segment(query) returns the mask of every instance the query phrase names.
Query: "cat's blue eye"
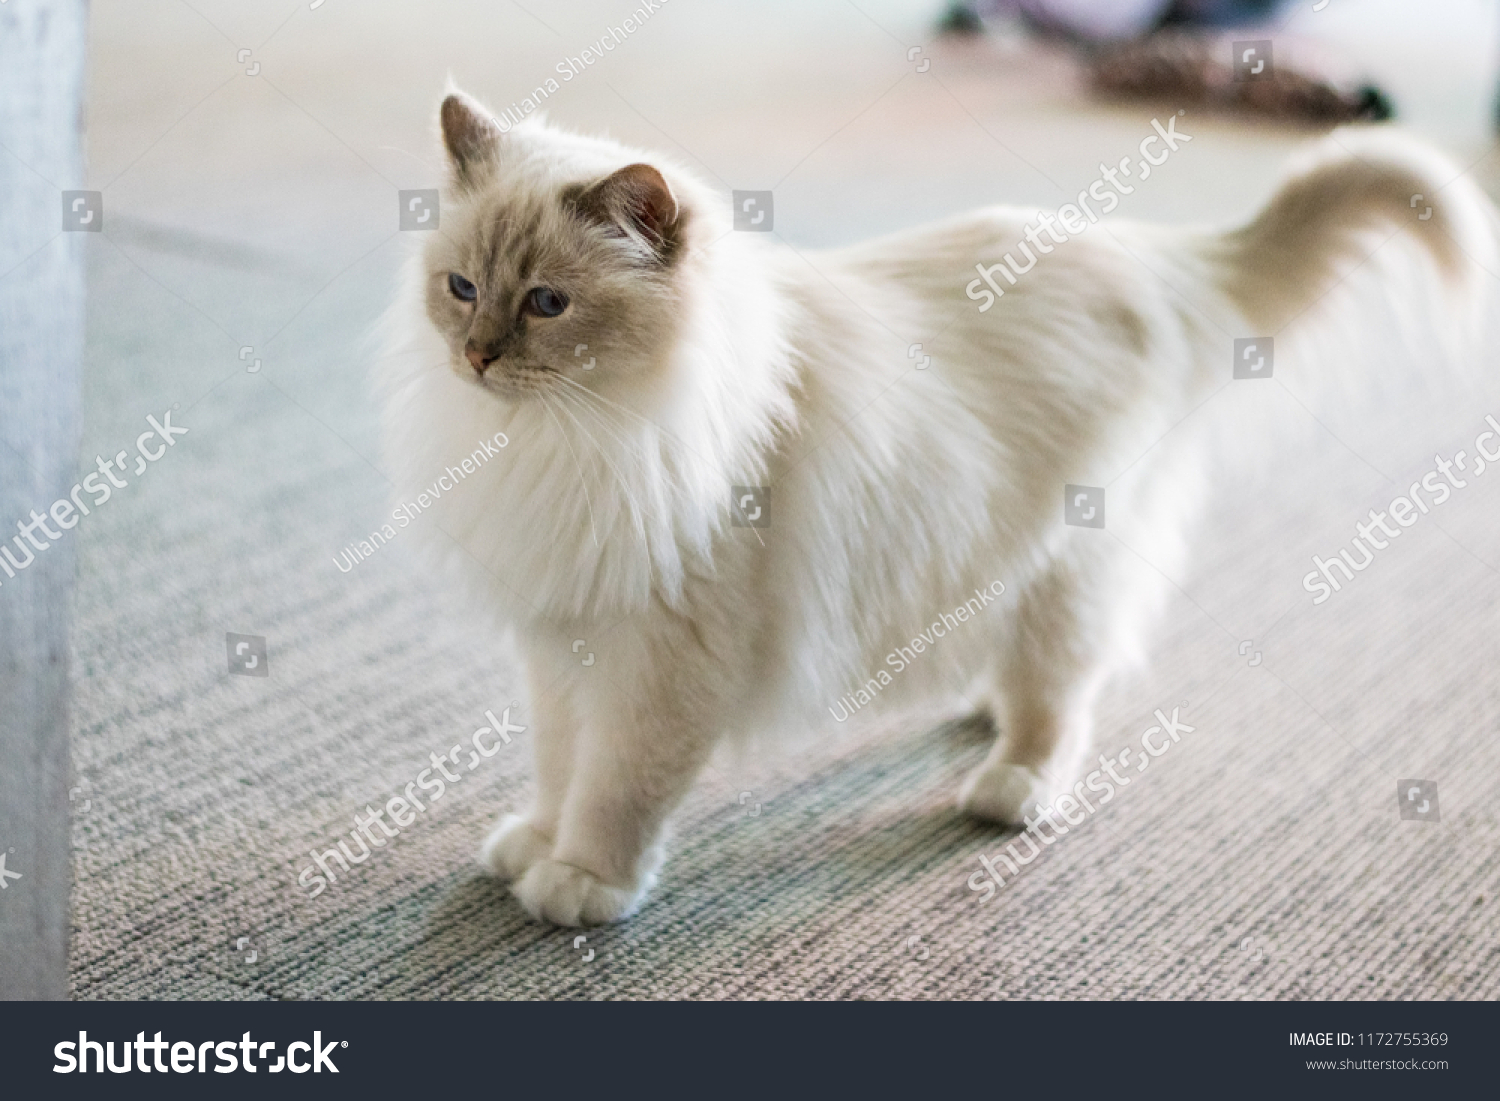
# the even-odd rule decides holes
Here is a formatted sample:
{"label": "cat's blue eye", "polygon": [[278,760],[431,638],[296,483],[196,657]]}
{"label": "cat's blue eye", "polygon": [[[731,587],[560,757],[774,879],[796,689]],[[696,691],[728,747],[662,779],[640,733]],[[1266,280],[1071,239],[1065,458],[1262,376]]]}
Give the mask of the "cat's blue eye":
{"label": "cat's blue eye", "polygon": [[473,302],[477,297],[477,287],[471,282],[457,273],[450,273],[448,277],[448,283],[450,291],[456,298],[466,302]]}
{"label": "cat's blue eye", "polygon": [[540,317],[549,318],[558,316],[567,308],[568,300],[565,296],[547,287],[538,287],[530,291],[525,302],[526,311]]}

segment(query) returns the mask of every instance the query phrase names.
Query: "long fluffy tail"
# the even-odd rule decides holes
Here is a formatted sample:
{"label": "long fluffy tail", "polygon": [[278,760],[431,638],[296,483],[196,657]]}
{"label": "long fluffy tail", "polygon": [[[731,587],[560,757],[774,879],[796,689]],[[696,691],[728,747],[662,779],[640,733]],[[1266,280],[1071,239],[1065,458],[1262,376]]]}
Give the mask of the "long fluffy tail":
{"label": "long fluffy tail", "polygon": [[1368,261],[1385,272],[1408,261],[1413,251],[1392,240],[1402,233],[1420,244],[1436,263],[1449,287],[1449,300],[1472,320],[1481,306],[1489,272],[1500,273],[1495,260],[1500,217],[1484,193],[1444,156],[1395,130],[1353,128],[1338,131],[1313,147],[1260,214],[1247,225],[1220,238],[1228,262],[1223,269],[1225,290],[1260,332],[1274,333],[1318,302],[1334,286]]}

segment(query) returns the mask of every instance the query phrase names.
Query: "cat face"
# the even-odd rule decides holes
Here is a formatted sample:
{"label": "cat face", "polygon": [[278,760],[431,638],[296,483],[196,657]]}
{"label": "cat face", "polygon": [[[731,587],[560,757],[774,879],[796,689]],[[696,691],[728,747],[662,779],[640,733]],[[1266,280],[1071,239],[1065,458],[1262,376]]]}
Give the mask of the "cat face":
{"label": "cat face", "polygon": [[653,370],[670,346],[679,309],[678,278],[688,218],[660,171],[642,162],[604,169],[600,150],[538,126],[503,134],[479,105],[457,93],[444,99],[440,118],[453,176],[440,230],[427,248],[425,297],[428,317],[448,343],[452,370],[504,400],[522,400],[576,383],[594,389]]}

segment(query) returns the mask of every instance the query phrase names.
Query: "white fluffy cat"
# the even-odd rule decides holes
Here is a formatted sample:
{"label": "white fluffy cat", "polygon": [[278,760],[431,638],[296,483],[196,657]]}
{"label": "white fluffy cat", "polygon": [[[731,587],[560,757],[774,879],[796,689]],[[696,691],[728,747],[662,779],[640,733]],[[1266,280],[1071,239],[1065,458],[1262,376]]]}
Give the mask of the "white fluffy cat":
{"label": "white fluffy cat", "polygon": [[[430,235],[397,315],[402,337],[387,374],[388,459],[401,501],[412,501],[478,440],[505,433],[503,451],[435,502],[428,530],[484,604],[514,626],[526,664],[536,753],[536,802],[522,815],[503,818],[480,854],[534,916],[569,926],[618,920],[636,909],[656,876],[665,821],[721,738],[814,726],[886,666],[883,657],[998,580],[1006,594],[867,692],[881,702],[979,690],[1002,734],[958,794],[960,806],[984,818],[1015,824],[1079,781],[1090,746],[1092,704],[1103,682],[1140,644],[1161,588],[1136,557],[1176,572],[1205,439],[1173,428],[1230,374],[1232,337],[1277,331],[1398,226],[1425,244],[1460,291],[1473,284],[1468,259],[1493,256],[1492,210],[1480,192],[1425,149],[1388,132],[1344,131],[1318,150],[1248,227],[1225,233],[1113,223],[1056,249],[982,313],[964,287],[1022,238],[1030,212],[998,207],[805,259],[757,234],[732,232],[729,201],[662,159],[530,120],[504,133],[474,100],[452,93],[441,104],[441,127],[451,171],[438,232]],[[1064,524],[1065,484],[1108,486],[1108,530]],[[768,527],[734,526],[730,487],[758,487]],[[1409,197],[1421,192],[1434,211],[1416,219]],[[1337,309],[1400,310],[1389,300]],[[584,667],[574,640],[596,656]]]}

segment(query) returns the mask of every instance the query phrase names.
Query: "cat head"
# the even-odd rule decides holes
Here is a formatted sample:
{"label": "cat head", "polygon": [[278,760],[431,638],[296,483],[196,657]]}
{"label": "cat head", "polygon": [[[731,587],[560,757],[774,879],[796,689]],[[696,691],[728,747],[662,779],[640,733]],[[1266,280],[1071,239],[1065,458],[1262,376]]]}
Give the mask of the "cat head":
{"label": "cat head", "polygon": [[614,143],[563,133],[534,118],[503,131],[483,106],[457,91],[443,99],[439,118],[450,171],[439,231],[431,235],[424,257],[426,315],[448,344],[451,370],[502,400],[521,401],[575,383],[594,389],[650,374],[662,366],[681,322],[694,210],[684,193],[691,183],[673,185],[658,167],[636,160]]}

